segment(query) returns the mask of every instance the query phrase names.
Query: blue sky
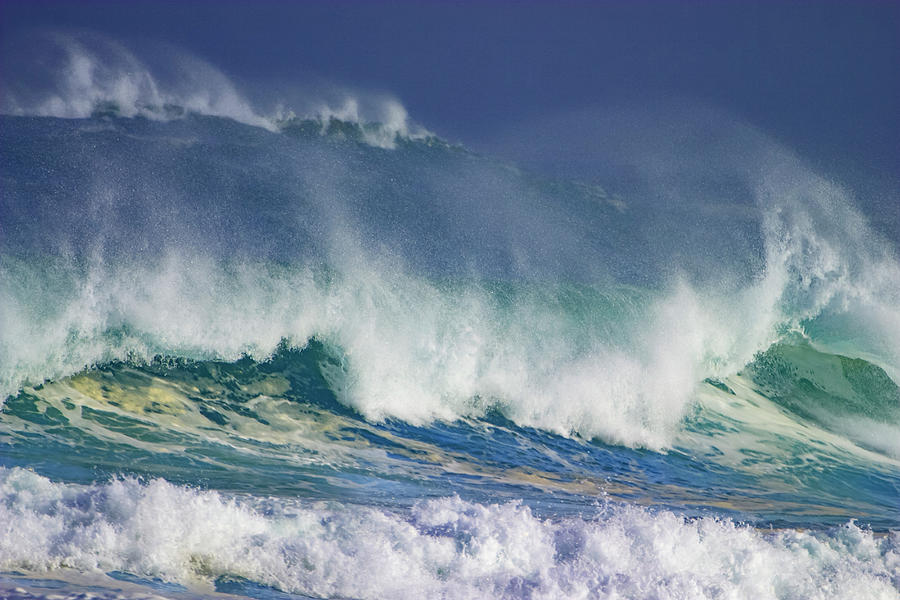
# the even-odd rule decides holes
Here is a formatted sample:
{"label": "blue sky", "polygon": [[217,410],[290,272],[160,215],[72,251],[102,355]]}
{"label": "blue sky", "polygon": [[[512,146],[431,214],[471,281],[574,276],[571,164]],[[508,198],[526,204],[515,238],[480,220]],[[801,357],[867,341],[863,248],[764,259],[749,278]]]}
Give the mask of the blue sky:
{"label": "blue sky", "polygon": [[900,169],[900,2],[825,3],[647,2],[552,3],[210,2],[55,2],[0,1],[0,35],[7,41],[37,28],[78,28],[101,32],[127,43],[149,40],[171,42],[206,59],[247,87],[263,88],[277,82],[296,86],[330,84],[390,93],[400,98],[415,119],[446,137],[479,148],[498,150],[491,141],[538,118],[596,107],[637,104],[652,106],[673,101],[703,104],[722,109],[763,130],[823,168],[861,188],[861,192],[898,188]]}

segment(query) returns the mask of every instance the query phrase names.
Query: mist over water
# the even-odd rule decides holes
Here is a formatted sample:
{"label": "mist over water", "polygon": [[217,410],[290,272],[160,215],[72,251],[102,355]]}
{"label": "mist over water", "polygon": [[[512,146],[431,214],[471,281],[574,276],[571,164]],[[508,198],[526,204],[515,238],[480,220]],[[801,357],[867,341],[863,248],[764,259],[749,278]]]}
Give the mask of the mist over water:
{"label": "mist over water", "polygon": [[[900,421],[900,263],[891,230],[872,226],[888,208],[862,201],[764,133],[720,111],[685,104],[643,111],[586,111],[527,127],[497,143],[497,159],[447,142],[412,122],[400,102],[377,94],[290,105],[275,97],[252,103],[221,71],[173,48],[141,52],[93,34],[44,33],[34,63],[56,66],[11,78],[0,104],[0,360],[2,507],[11,526],[0,540],[0,569],[45,573],[64,568],[227,588],[228,578],[317,597],[399,597],[411,593],[472,597],[588,597],[592,594],[716,597],[724,593],[813,598],[819,589],[889,598],[899,586],[896,543]],[[372,568],[369,544],[391,546],[391,572],[356,586],[346,574]],[[186,530],[170,533],[154,502],[183,506]],[[817,530],[764,535],[728,520]],[[697,561],[685,567],[660,543],[692,547]],[[774,564],[785,563],[800,579],[789,581]],[[350,501],[366,506],[359,516],[346,507]],[[827,530],[854,517],[863,523]]]}

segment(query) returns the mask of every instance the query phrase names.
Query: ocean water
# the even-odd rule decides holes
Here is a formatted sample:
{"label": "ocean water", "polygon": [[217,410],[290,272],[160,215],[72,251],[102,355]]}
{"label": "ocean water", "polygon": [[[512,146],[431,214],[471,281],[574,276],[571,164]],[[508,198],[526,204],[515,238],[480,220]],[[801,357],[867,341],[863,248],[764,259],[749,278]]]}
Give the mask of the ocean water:
{"label": "ocean water", "polygon": [[662,194],[622,194],[583,180],[550,177],[452,143],[410,123],[402,105],[388,102],[368,118],[355,100],[308,115],[263,116],[219,78],[214,97],[161,90],[134,69],[100,71],[94,55],[70,49],[70,78],[44,102],[8,104],[0,122],[0,586],[0,596],[12,598],[899,598],[900,592],[900,270],[896,231],[876,226],[893,207],[867,203],[759,132],[736,126],[740,155],[717,156],[717,179],[700,181],[694,202],[676,202]]}

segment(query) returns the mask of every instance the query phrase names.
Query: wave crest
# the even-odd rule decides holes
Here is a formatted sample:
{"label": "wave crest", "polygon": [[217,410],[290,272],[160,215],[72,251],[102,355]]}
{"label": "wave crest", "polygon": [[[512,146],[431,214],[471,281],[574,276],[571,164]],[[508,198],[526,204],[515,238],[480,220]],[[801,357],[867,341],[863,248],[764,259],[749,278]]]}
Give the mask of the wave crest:
{"label": "wave crest", "polygon": [[400,139],[422,139],[433,135],[411,121],[404,106],[392,97],[371,95],[364,97],[343,92],[330,102],[322,100],[303,102],[306,110],[299,115],[281,100],[273,110],[263,110],[250,101],[226,75],[209,63],[183,50],[168,46],[156,48],[144,58],[136,51],[110,38],[95,33],[45,32],[35,33],[28,42],[29,52],[16,51],[4,58],[3,89],[0,99],[0,110],[3,114],[79,118],[106,116],[130,118],[139,117],[164,121],[195,114],[227,118],[275,132],[303,121],[317,122],[320,134],[335,130],[335,122],[347,123],[354,128],[360,141],[377,147],[392,149]]}

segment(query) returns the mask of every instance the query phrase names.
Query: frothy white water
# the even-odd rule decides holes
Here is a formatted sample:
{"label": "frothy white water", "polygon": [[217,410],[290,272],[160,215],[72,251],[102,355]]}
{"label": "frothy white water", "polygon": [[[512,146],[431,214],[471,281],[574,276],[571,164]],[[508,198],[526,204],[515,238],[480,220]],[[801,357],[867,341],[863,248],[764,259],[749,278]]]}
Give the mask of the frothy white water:
{"label": "frothy white water", "polygon": [[[329,375],[338,399],[372,419],[399,418],[415,424],[467,415],[478,416],[497,406],[520,424],[537,426],[566,435],[600,436],[621,443],[663,447],[674,433],[697,376],[694,362],[702,342],[683,314],[676,321],[669,318],[674,308],[628,290],[610,290],[607,301],[620,317],[601,314],[611,308],[588,298],[561,297],[555,289],[521,288],[512,299],[496,289],[474,285],[445,288],[407,273],[401,268],[355,257],[351,268],[324,276],[311,269],[240,263],[225,267],[199,257],[171,255],[159,265],[94,266],[87,274],[64,264],[35,269],[33,264],[5,261],[0,276],[11,284],[0,290],[4,328],[0,342],[0,374],[5,398],[29,380],[32,384],[77,372],[90,365],[127,358],[149,360],[157,353],[202,358],[238,359],[244,353],[263,360],[285,339],[299,347],[314,337],[328,345],[344,364]],[[29,303],[35,297],[57,303]],[[582,302],[574,311],[563,303]]]}
{"label": "frothy white water", "polygon": [[879,538],[850,524],[827,533],[784,531],[768,533],[710,518],[688,521],[673,513],[622,506],[605,506],[596,517],[543,520],[520,504],[482,505],[451,498],[422,502],[407,513],[390,513],[379,509],[316,504],[271,499],[237,498],[175,486],[159,479],[143,484],[129,479],[88,487],[58,484],[25,470],[0,470],[0,569],[39,571],[67,568],[81,570],[122,571],[190,585],[226,574],[316,597],[390,598],[431,597],[458,598],[848,598],[895,599],[900,589],[900,538],[896,533]]}

